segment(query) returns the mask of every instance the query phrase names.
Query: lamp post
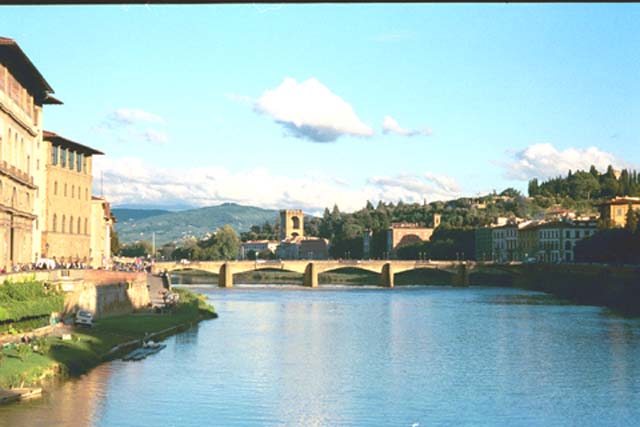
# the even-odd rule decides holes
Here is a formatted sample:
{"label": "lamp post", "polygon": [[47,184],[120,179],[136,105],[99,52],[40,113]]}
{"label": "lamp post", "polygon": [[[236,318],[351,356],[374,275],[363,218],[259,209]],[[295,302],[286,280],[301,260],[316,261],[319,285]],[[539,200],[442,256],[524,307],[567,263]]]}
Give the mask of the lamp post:
{"label": "lamp post", "polygon": [[45,245],[45,255],[46,253],[45,257],[48,258],[49,256],[49,252],[50,244],[47,242]]}

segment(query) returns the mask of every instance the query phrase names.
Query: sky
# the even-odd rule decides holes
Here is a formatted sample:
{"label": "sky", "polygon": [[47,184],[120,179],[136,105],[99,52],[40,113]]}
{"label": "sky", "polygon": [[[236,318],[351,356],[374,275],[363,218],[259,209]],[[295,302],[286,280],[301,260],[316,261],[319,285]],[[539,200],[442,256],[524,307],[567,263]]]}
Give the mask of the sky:
{"label": "sky", "polygon": [[313,214],[337,204],[342,211],[355,211],[370,201],[418,203],[481,195],[511,187],[526,193],[528,180],[564,175],[571,169],[640,168],[640,4],[374,4],[23,6],[0,7],[0,36],[14,38],[65,104],[44,107],[44,128],[106,153],[94,158],[94,194],[103,194],[113,205],[171,208],[210,206],[228,202],[278,209],[299,208]]}

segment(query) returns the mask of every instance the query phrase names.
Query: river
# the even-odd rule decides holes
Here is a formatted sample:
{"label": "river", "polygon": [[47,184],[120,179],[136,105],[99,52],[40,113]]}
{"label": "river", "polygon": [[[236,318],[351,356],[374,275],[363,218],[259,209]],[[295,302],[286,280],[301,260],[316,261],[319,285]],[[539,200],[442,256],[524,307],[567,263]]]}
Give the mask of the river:
{"label": "river", "polygon": [[43,398],[0,408],[0,426],[94,426],[98,427],[150,426],[408,426],[460,425],[559,426],[636,426],[640,416],[640,319],[621,318],[600,307],[569,305],[542,293],[506,288],[397,287],[393,289],[350,287],[323,287],[317,289],[253,286],[224,289],[202,286],[194,289],[208,296],[220,316],[167,340],[167,348],[141,362],[116,361],[102,365],[85,376],[50,387]]}

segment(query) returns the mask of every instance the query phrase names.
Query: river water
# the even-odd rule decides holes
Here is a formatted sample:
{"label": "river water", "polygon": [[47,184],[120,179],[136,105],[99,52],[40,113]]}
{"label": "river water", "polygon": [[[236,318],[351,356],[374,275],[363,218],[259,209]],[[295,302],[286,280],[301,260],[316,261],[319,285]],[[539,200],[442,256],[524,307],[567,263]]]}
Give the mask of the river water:
{"label": "river water", "polygon": [[640,422],[640,320],[620,318],[599,307],[568,305],[542,293],[503,288],[398,287],[394,289],[325,287],[318,289],[249,286],[230,289],[197,286],[196,290],[208,296],[221,316],[167,340],[168,348],[140,362],[116,361],[100,366],[84,377],[51,387],[43,398],[0,408],[0,426],[89,426],[112,427],[135,426],[437,426],[441,425],[578,426],[637,426]]}

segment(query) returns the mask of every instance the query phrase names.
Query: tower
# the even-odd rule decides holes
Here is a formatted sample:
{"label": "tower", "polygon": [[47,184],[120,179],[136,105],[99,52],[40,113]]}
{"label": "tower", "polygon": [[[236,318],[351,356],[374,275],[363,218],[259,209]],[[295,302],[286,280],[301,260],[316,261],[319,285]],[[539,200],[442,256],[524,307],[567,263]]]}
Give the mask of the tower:
{"label": "tower", "polygon": [[280,239],[283,240],[292,237],[304,237],[304,224],[303,220],[304,216],[302,210],[280,210]]}

